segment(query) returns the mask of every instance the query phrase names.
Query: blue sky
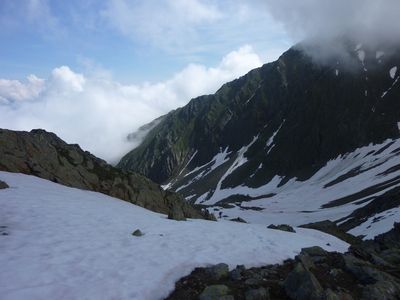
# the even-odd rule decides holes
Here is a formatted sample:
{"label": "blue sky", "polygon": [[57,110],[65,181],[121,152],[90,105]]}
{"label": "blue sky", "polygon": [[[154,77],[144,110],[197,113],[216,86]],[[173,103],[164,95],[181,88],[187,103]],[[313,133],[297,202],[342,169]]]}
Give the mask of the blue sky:
{"label": "blue sky", "polygon": [[266,6],[260,1],[245,1],[170,0],[112,0],[108,1],[80,0],[59,1],[53,0],[1,0],[0,5],[0,18],[2,46],[0,50],[0,78],[23,79],[29,72],[43,78],[56,66],[67,65],[74,70],[83,72],[94,66],[103,68],[111,72],[114,78],[122,82],[155,81],[164,79],[191,63],[199,63],[209,66],[215,65],[224,55],[246,44],[251,45],[264,62],[273,59],[281,52],[290,46],[291,42],[279,24],[270,17]]}
{"label": "blue sky", "polygon": [[128,142],[126,136],[142,125],[185,104],[192,98],[200,95],[213,93],[224,83],[230,81],[267,62],[274,60],[293,43],[280,23],[271,17],[264,0],[67,0],[0,0],[0,7],[0,127],[18,130],[41,128],[54,132],[68,142],[77,144],[112,163],[141,141]]}
{"label": "blue sky", "polygon": [[23,130],[42,128],[54,132],[69,143],[79,143],[81,147],[110,162],[115,162],[125,153],[137,145],[140,141],[127,142],[126,136],[142,125],[187,103],[190,99],[200,95],[213,93],[223,84],[241,76],[265,63],[274,60],[297,41],[306,40],[319,43],[318,51],[309,54],[322,56],[342,49],[335,38],[344,35],[371,47],[382,43],[397,44],[400,40],[399,20],[400,0],[284,0],[38,0],[0,0],[0,128]]}

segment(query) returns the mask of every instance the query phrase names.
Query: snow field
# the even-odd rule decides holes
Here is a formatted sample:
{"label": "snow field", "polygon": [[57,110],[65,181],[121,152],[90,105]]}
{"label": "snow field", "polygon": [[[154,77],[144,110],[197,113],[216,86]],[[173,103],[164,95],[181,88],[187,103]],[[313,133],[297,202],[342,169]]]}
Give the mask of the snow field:
{"label": "snow field", "polygon": [[[297,254],[304,247],[318,245],[328,250],[346,251],[348,244],[333,237],[314,230],[297,228],[297,234],[268,229],[263,225],[238,223],[226,221],[215,222],[200,220],[191,220],[180,222],[166,219],[165,215],[157,214],[123,201],[101,194],[67,187],[31,176],[19,174],[0,172],[0,179],[8,183],[10,188],[0,191],[0,224],[9,235],[0,236],[0,298],[4,300],[20,299],[162,299],[173,290],[175,281],[188,274],[196,267],[225,262],[232,268],[239,264],[244,264],[248,267],[280,262]],[[137,238],[130,234],[136,229],[140,229],[145,235]]]}

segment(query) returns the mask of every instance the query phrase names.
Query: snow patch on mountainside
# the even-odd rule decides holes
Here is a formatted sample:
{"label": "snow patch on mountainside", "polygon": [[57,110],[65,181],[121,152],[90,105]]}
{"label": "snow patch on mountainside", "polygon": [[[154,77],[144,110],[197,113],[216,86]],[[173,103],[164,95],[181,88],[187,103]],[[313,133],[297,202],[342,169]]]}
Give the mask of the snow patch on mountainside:
{"label": "snow patch on mountainside", "polygon": [[396,75],[397,71],[397,66],[396,66],[392,68],[391,68],[389,72],[391,78],[394,79]]}
{"label": "snow patch on mountainside", "polygon": [[[196,267],[225,262],[232,268],[238,264],[244,264],[248,267],[280,262],[299,253],[301,248],[318,245],[328,250],[347,251],[348,244],[318,231],[296,228],[297,234],[268,229],[264,225],[246,224],[224,221],[216,222],[201,220],[190,220],[183,222],[168,220],[165,215],[154,213],[145,209],[106,195],[67,187],[31,176],[12,173],[0,172],[0,179],[8,183],[10,188],[0,191],[0,225],[9,234],[0,236],[0,298],[4,300],[23,299],[163,299],[174,287],[175,281],[188,274]],[[137,238],[130,233],[139,228],[145,235]]]}
{"label": "snow patch on mountainside", "polygon": [[400,207],[394,208],[375,215],[360,225],[350,230],[349,233],[356,236],[360,235],[364,235],[364,240],[371,239],[378,235],[390,231],[393,227],[394,222],[400,222]]}
{"label": "snow patch on mountainside", "polygon": [[[219,199],[215,197],[221,189],[222,183],[224,180],[238,168],[247,162],[248,160],[245,156],[245,154],[252,145],[257,141],[258,137],[258,135],[252,138],[254,139],[247,145],[242,147],[237,153],[237,157],[229,168],[219,181],[215,190],[211,198],[207,200],[207,204],[212,204],[216,203]],[[200,203],[202,202],[196,201],[196,203]]]}
{"label": "snow patch on mountainside", "polygon": [[387,90],[382,93],[381,98],[383,98],[387,95],[386,94],[390,92],[397,83],[399,81],[400,77],[400,76],[397,76],[397,77],[392,84]]}
{"label": "snow patch on mountainside", "polygon": [[377,51],[376,54],[376,59],[378,60],[382,58],[385,54],[385,52],[383,51]]}

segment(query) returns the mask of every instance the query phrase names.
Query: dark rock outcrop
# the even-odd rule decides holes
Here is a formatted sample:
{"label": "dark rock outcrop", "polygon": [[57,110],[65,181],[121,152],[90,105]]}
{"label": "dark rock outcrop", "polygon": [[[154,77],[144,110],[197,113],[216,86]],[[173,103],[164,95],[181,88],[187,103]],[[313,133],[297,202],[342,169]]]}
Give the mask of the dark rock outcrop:
{"label": "dark rock outcrop", "polygon": [[54,134],[39,129],[29,132],[0,129],[0,170],[34,175],[48,180],[68,186],[83,189],[99,192],[130,202],[156,212],[167,214],[172,218],[177,218],[181,220],[187,218],[209,218],[213,216],[205,216],[204,212],[196,209],[189,204],[180,196],[169,191],[164,191],[161,187],[150,180],[136,173],[120,170],[110,165],[86,151],[82,150],[79,145],[66,143]]}
{"label": "dark rock outcrop", "polygon": [[[229,272],[229,276],[216,279],[209,276],[209,268],[197,268],[188,276],[183,278],[176,283],[176,290],[166,299],[196,299],[207,286],[222,285],[227,287],[234,299],[252,299],[333,300],[348,300],[359,299],[364,300],[375,299],[398,300],[400,295],[400,268],[397,262],[400,245],[400,222],[392,230],[369,241],[361,241],[356,246],[352,246],[347,253],[343,254],[334,252],[328,252],[319,247],[311,247],[302,249],[301,253],[294,259],[290,259],[279,265],[271,265],[247,269],[243,266],[239,266]],[[265,295],[264,291],[268,292],[266,298],[256,298]]]}
{"label": "dark rock outcrop", "polygon": [[0,189],[4,189],[9,188],[8,184],[7,183],[0,180]]}
{"label": "dark rock outcrop", "polygon": [[293,228],[292,226],[286,224],[282,224],[278,225],[271,224],[266,228],[272,229],[284,231],[289,232],[295,233],[296,232]]}
{"label": "dark rock outcrop", "polygon": [[361,239],[353,236],[353,235],[347,233],[333,222],[328,220],[324,221],[306,224],[305,224],[298,227],[313,229],[321,231],[337,237],[338,238],[347,242],[348,243],[353,245],[361,242]]}
{"label": "dark rock outcrop", "polygon": [[199,297],[199,300],[234,300],[233,296],[228,295],[229,291],[228,287],[224,285],[213,285],[206,287]]}

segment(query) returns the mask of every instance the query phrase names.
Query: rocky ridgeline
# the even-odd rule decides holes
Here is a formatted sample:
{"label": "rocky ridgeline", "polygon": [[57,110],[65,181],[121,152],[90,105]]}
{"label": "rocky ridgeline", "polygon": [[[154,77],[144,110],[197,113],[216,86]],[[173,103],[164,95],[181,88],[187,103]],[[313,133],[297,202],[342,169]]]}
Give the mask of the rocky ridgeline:
{"label": "rocky ridgeline", "polygon": [[0,171],[16,172],[33,175],[68,186],[83,189],[99,192],[130,202],[156,212],[167,214],[171,219],[182,220],[186,218],[202,218],[209,219],[213,217],[191,206],[180,196],[172,192],[164,191],[161,187],[150,180],[136,173],[123,171],[108,164],[104,161],[81,149],[79,145],[66,143],[54,134],[39,129],[28,132],[0,129]]}
{"label": "rocky ridgeline", "polygon": [[304,248],[294,260],[291,259],[279,264],[247,269],[243,266],[238,266],[230,272],[227,265],[221,264],[206,268],[197,268],[188,276],[183,278],[176,283],[176,289],[167,299],[173,300],[184,299],[198,299],[205,300],[222,299],[226,300],[235,299],[257,300],[276,299],[319,300],[345,300],[358,299],[391,300],[400,299],[400,223],[396,223],[394,229],[386,233],[378,236],[373,240],[361,242],[351,246],[348,252],[344,254],[333,252],[328,252],[319,247]]}

